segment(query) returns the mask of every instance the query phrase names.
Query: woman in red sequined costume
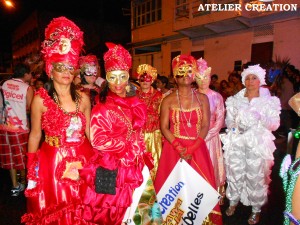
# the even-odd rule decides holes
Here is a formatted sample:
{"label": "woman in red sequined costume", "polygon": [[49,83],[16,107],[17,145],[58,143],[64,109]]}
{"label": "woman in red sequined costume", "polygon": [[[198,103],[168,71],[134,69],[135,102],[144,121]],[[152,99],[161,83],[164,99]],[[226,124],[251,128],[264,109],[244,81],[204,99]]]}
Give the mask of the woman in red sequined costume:
{"label": "woman in red sequined costume", "polygon": [[[120,225],[122,221],[126,221],[125,214],[126,210],[135,210],[130,208],[132,201],[132,197],[134,190],[142,184],[143,180],[142,172],[144,165],[144,158],[146,151],[142,131],[146,118],[146,105],[139,100],[136,96],[130,97],[126,97],[126,87],[128,84],[129,74],[129,70],[131,66],[131,57],[128,51],[124,49],[121,45],[116,45],[112,43],[105,43],[109,49],[104,55],[107,85],[100,94],[100,102],[93,108],[91,118],[91,143],[96,153],[87,165],[81,172],[89,187],[84,197],[84,205],[82,209],[84,220],[90,224],[111,225]],[[96,169],[100,166],[110,170],[117,170],[115,194],[96,193],[95,188]]]}
{"label": "woman in red sequined costume", "polygon": [[[52,20],[45,31],[46,40],[43,42],[42,51],[46,65],[46,73],[50,76],[49,91],[42,88],[36,92],[31,109],[31,131],[29,137],[27,170],[28,168],[28,186],[25,192],[27,199],[27,212],[22,218],[22,222],[28,225],[47,224],[52,224],[69,225],[80,224],[80,218],[77,219],[75,209],[77,204],[81,204],[80,193],[85,187],[82,180],[79,175],[79,171],[93,154],[89,139],[90,102],[87,95],[77,92],[75,86],[72,82],[74,77],[75,69],[77,68],[79,55],[83,45],[83,34],[77,26],[71,21],[64,17],[60,17]],[[39,145],[42,135],[42,129],[45,133],[45,140],[39,149]]]}
{"label": "woman in red sequined costume", "polygon": [[[161,107],[161,129],[164,136],[167,140],[164,144],[161,156],[154,186],[157,193],[158,193],[177,162],[181,158],[185,159],[210,185],[216,189],[214,172],[209,153],[204,140],[208,132],[210,120],[210,113],[209,104],[207,96],[192,89],[191,84],[194,80],[194,77],[197,72],[196,60],[192,56],[186,55],[179,55],[172,60],[173,73],[178,87],[178,89],[163,99]],[[222,217],[218,203],[213,210],[202,224],[211,224],[222,225]]]}

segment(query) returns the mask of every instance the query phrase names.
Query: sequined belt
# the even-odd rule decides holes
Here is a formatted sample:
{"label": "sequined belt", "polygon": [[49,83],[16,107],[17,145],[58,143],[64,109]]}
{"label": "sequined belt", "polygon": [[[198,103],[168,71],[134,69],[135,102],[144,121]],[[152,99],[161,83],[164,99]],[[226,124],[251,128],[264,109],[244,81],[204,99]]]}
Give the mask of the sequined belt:
{"label": "sequined belt", "polygon": [[45,135],[45,142],[51,146],[58,147],[61,145],[61,137],[59,136],[51,136]]}

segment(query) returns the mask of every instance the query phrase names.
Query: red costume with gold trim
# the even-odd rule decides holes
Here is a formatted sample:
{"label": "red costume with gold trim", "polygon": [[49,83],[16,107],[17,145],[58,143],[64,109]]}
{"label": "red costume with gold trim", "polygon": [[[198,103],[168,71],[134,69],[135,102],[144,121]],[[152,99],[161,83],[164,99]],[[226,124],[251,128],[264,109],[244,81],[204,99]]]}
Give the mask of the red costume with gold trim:
{"label": "red costume with gold trim", "polygon": [[[122,98],[112,92],[109,92],[105,103],[99,103],[92,109],[91,124],[91,139],[92,145],[96,153],[85,168],[81,172],[81,177],[84,177],[89,186],[84,197],[83,215],[83,219],[91,224],[102,224],[104,225],[121,224],[123,218],[127,209],[131,204],[133,191],[142,184],[143,179],[142,172],[144,165],[145,146],[142,131],[146,118],[146,106],[136,97],[128,97]],[[103,194],[96,194],[94,182],[95,182],[96,168],[100,166],[110,169],[118,169],[115,195]]]}
{"label": "red costume with gold trim", "polygon": [[[194,145],[198,138],[201,126],[202,116],[202,112],[200,107],[197,107],[190,110],[183,110],[182,112],[180,108],[174,108],[170,109],[170,130],[177,139],[186,147]],[[158,193],[169,175],[180,158],[180,156],[174,148],[170,142],[166,141],[164,144],[162,154],[160,160],[155,182],[154,184],[156,193]],[[214,174],[214,170],[211,162],[210,157],[208,150],[204,141],[198,149],[194,151],[192,155],[192,159],[187,161],[212,187],[216,189]],[[203,224],[209,224],[222,225],[222,217],[218,203],[211,213],[209,217],[207,217]],[[184,112],[187,117],[191,116],[191,121],[192,126],[188,127],[184,118]]]}
{"label": "red costume with gold trim", "polygon": [[63,224],[69,225],[80,224],[80,218],[76,218],[75,206],[81,203],[80,193],[86,187],[79,175],[78,171],[93,154],[91,146],[87,138],[85,138],[86,119],[82,112],[65,114],[58,106],[48,94],[45,89],[42,88],[35,93],[40,95],[47,110],[42,116],[42,127],[46,136],[46,140],[42,144],[38,154],[38,183],[36,188],[27,190],[27,213],[22,218],[22,222],[28,225],[49,224]]}

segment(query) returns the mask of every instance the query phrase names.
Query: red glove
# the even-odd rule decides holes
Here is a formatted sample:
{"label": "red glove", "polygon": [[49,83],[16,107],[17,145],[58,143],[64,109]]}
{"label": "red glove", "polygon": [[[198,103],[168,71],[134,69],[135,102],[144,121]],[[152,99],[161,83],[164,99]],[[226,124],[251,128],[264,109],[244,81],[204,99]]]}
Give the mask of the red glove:
{"label": "red glove", "polygon": [[154,161],[151,153],[149,152],[145,152],[143,155],[144,162],[145,164],[149,169],[150,172],[154,167]]}
{"label": "red glove", "polygon": [[38,159],[36,151],[35,153],[27,153],[27,179],[30,180],[37,181],[38,179]]}
{"label": "red glove", "polygon": [[173,147],[179,154],[181,158],[182,158],[182,157],[186,152],[186,147],[183,146],[180,141],[179,141],[176,137],[172,143],[171,143]]}
{"label": "red glove", "polygon": [[200,149],[200,148],[202,145],[204,141],[200,136],[197,140],[196,138],[196,140],[192,146],[188,146],[187,149],[186,153],[184,154],[184,158],[191,158],[193,154],[196,151],[194,150]]}

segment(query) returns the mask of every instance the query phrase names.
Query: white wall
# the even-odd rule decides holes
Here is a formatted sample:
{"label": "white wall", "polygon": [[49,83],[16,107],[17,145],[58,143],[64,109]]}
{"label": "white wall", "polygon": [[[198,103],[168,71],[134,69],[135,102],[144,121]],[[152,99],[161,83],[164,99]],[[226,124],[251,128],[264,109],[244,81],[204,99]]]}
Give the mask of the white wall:
{"label": "white wall", "polygon": [[275,56],[276,55],[282,57],[280,58],[284,58],[286,57],[290,58],[290,63],[296,67],[298,69],[300,69],[300,18],[296,19],[290,21],[282,22],[274,24],[274,43],[273,60]]}

